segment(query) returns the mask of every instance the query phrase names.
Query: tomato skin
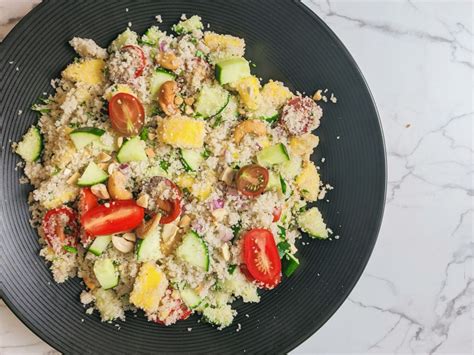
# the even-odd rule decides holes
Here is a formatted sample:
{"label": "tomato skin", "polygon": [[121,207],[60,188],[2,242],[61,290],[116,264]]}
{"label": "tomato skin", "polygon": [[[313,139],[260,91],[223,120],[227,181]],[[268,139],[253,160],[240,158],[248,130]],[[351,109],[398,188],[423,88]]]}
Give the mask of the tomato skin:
{"label": "tomato skin", "polygon": [[262,229],[252,229],[244,234],[243,239],[243,255],[245,267],[243,269],[245,274],[252,277],[260,287],[269,289],[273,288],[281,282],[281,262],[276,244],[273,235],[270,230]]}
{"label": "tomato skin", "polygon": [[269,173],[267,169],[259,165],[255,164],[251,164],[243,167],[238,171],[236,178],[236,182],[238,191],[244,195],[250,197],[255,197],[263,193],[268,183],[269,179]]}
{"label": "tomato skin", "polygon": [[136,78],[142,75],[143,71],[147,64],[146,56],[145,55],[143,51],[139,46],[133,45],[126,45],[121,48],[121,50],[125,50],[134,51],[139,55],[141,63],[141,65],[136,68],[135,74],[135,78]]}
{"label": "tomato skin", "polygon": [[162,209],[162,216],[159,223],[162,224],[168,224],[172,222],[178,218],[181,214],[182,208],[181,210],[181,205],[182,195],[181,191],[171,180],[164,178],[165,183],[174,190],[174,194],[178,197],[165,201],[157,198],[157,204],[161,211]]}
{"label": "tomato skin", "polygon": [[42,223],[45,239],[50,247],[51,246],[56,253],[63,252],[63,246],[76,246],[79,232],[79,228],[76,215],[72,209],[66,206],[62,206],[57,208],[49,210],[44,217]]}
{"label": "tomato skin", "polygon": [[[81,188],[79,195],[78,207],[79,215],[80,217],[84,214],[89,210],[99,205],[97,197],[92,193],[90,188]],[[80,234],[80,238],[83,245],[88,245],[92,240],[94,238],[83,230],[81,230]]]}
{"label": "tomato skin", "polygon": [[81,218],[81,223],[85,231],[89,234],[93,236],[103,235],[127,232],[137,227],[142,221],[144,217],[144,209],[136,204],[135,200],[117,200],[101,205],[99,205],[86,212]]}
{"label": "tomato skin", "polygon": [[144,107],[137,97],[127,93],[118,93],[113,96],[109,102],[108,107],[109,115],[111,124],[114,130],[125,136],[131,136],[138,135],[144,123],[145,115]]}
{"label": "tomato skin", "polygon": [[278,222],[280,219],[282,212],[282,208],[280,207],[275,207],[272,214],[273,215],[273,219],[272,222]]}

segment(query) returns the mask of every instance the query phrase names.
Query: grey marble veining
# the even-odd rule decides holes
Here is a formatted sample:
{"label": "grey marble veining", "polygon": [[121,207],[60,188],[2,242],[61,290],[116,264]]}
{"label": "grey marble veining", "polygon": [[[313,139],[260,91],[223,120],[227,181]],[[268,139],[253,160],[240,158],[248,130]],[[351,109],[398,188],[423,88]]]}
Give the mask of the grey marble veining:
{"label": "grey marble veining", "polygon": [[[365,272],[349,298],[323,328],[295,350],[294,354],[329,353],[406,353],[427,354],[442,353],[473,354],[473,294],[473,226],[473,120],[474,116],[473,5],[472,1],[335,1],[305,0],[306,4],[332,28],[352,53],[369,83],[380,112],[387,146],[389,179],[386,212],[379,239]],[[52,349],[28,330],[4,305],[0,304],[0,354],[53,353]],[[14,25],[37,1],[0,1],[0,38],[4,37]]]}

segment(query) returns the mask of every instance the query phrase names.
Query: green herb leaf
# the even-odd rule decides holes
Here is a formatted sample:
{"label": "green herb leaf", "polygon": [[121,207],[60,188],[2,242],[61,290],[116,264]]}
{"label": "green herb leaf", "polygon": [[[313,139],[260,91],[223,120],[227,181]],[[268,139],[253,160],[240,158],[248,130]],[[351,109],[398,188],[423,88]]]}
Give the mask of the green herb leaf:
{"label": "green herb leaf", "polygon": [[77,252],[78,252],[76,248],[71,246],[65,245],[64,244],[63,249],[66,251],[73,254],[77,254]]}
{"label": "green herb leaf", "polygon": [[141,140],[145,141],[148,140],[148,135],[149,131],[148,127],[144,127],[139,136],[140,136]]}
{"label": "green herb leaf", "polygon": [[282,193],[285,194],[286,194],[287,189],[287,185],[286,182],[281,175],[279,176],[281,187]]}
{"label": "green herb leaf", "polygon": [[200,58],[205,59],[206,56],[205,55],[202,51],[198,50],[195,52],[195,56]]}
{"label": "green herb leaf", "polygon": [[170,165],[170,163],[169,162],[165,160],[161,160],[159,164],[162,169],[167,173],[168,173],[168,169]]}
{"label": "green herb leaf", "polygon": [[228,269],[228,273],[231,275],[233,275],[234,271],[235,272],[237,265],[233,264],[229,266]]}
{"label": "green herb leaf", "polygon": [[277,226],[279,230],[278,235],[279,235],[281,239],[286,239],[286,229],[282,226],[279,225]]}
{"label": "green herb leaf", "polygon": [[242,227],[241,221],[238,222],[238,223],[232,226],[231,227],[231,228],[233,232],[233,238],[235,238],[239,233]]}
{"label": "green herb leaf", "polygon": [[290,244],[288,242],[285,241],[278,243],[277,247],[281,259],[290,249]]}

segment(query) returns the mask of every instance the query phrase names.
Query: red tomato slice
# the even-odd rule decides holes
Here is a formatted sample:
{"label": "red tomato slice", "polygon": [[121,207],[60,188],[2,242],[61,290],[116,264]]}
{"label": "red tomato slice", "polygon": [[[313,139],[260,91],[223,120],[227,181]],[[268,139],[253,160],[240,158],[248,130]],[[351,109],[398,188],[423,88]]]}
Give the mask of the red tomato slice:
{"label": "red tomato slice", "polygon": [[142,221],[144,217],[144,209],[136,204],[135,200],[122,200],[118,201],[114,201],[101,205],[96,206],[84,214],[81,218],[81,223],[85,231],[89,234],[93,236],[121,233],[132,230],[137,227]]}
{"label": "red tomato slice", "polygon": [[128,51],[133,53],[137,53],[134,55],[137,55],[140,61],[140,63],[137,67],[135,71],[135,77],[138,77],[142,75],[143,71],[147,64],[146,56],[145,55],[143,51],[139,46],[131,45],[126,45],[121,48],[122,51]]}
{"label": "red tomato slice", "polygon": [[77,239],[79,232],[79,228],[76,215],[72,209],[66,206],[62,206],[48,211],[43,219],[42,226],[47,243],[51,246],[56,253],[63,252],[63,246],[73,246],[77,245]]}
{"label": "red tomato slice", "polygon": [[273,221],[271,222],[275,222],[279,221],[280,218],[282,213],[282,208],[280,207],[275,207],[272,214],[273,216]]}
{"label": "red tomato slice", "polygon": [[133,95],[126,93],[118,93],[113,96],[108,105],[109,115],[112,127],[119,133],[125,136],[129,136],[138,135],[144,123],[145,113],[142,103]]}
{"label": "red tomato slice", "polygon": [[180,190],[173,182],[168,179],[164,178],[167,185],[171,187],[174,191],[173,194],[177,196],[175,199],[165,200],[157,199],[156,202],[159,209],[162,214],[162,216],[160,220],[160,224],[167,224],[172,222],[181,215],[181,203],[182,195]]}
{"label": "red tomato slice", "polygon": [[249,275],[258,283],[260,287],[271,289],[280,283],[281,279],[281,262],[276,244],[273,235],[269,230],[263,229],[253,229],[244,234],[243,254],[245,266]]}
{"label": "red tomato slice", "polygon": [[237,173],[236,182],[238,191],[247,196],[251,197],[255,197],[263,193],[268,183],[269,178],[269,174],[267,169],[257,164],[253,164],[242,167]]}
{"label": "red tomato slice", "polygon": [[[98,198],[91,192],[90,188],[81,188],[79,196],[78,207],[79,215],[81,216],[91,209],[98,205]],[[83,230],[81,230],[80,237],[81,241],[84,246],[88,245],[92,240],[94,238]]]}

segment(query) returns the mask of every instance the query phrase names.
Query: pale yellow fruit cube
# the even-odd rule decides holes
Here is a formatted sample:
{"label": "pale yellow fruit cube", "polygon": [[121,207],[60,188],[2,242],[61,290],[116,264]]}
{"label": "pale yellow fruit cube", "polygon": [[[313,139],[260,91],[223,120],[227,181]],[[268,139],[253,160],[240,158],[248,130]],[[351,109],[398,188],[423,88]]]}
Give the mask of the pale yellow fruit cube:
{"label": "pale yellow fruit cube", "polygon": [[75,82],[80,82],[92,85],[96,85],[102,83],[104,80],[103,70],[105,66],[104,60],[100,59],[87,59],[77,63],[73,63],[68,66],[62,73],[63,78]]}
{"label": "pale yellow fruit cube", "polygon": [[130,302],[137,307],[142,309],[149,314],[157,311],[161,300],[165,294],[168,285],[168,281],[165,275],[158,266],[153,262],[146,262],[141,266],[132,291],[130,295]]}
{"label": "pale yellow fruit cube", "polygon": [[318,198],[320,187],[320,177],[316,167],[312,161],[307,161],[301,172],[296,179],[296,183],[304,199],[308,201],[316,201]]}
{"label": "pale yellow fruit cube", "polygon": [[204,145],[205,129],[205,121],[194,119],[183,116],[177,116],[158,120],[157,139],[166,144],[181,148],[200,148]]}

